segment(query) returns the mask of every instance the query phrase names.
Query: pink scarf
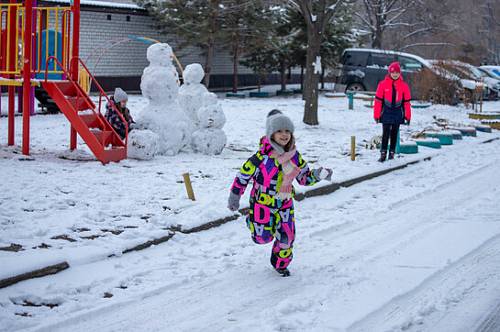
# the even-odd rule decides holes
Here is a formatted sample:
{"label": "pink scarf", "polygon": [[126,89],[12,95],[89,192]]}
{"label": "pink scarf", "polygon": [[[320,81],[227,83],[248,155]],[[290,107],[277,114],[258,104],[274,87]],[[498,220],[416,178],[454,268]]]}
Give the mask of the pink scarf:
{"label": "pink scarf", "polygon": [[298,176],[300,172],[300,168],[295,165],[291,160],[295,156],[296,152],[295,147],[291,151],[285,152],[281,155],[273,151],[271,154],[271,156],[275,157],[282,166],[283,176],[282,181],[277,197],[280,199],[284,200],[292,198],[293,184],[293,180]]}

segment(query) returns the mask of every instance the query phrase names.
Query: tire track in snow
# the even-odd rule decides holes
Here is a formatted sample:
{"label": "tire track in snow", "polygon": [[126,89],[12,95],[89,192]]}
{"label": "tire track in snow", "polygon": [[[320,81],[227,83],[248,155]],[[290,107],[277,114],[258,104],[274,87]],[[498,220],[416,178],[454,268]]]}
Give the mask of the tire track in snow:
{"label": "tire track in snow", "polygon": [[[319,230],[306,228],[300,217],[299,222],[304,228],[299,236],[296,262],[293,267],[294,277],[289,280],[278,279],[268,267],[267,258],[270,247],[242,247],[240,242],[243,236],[226,237],[221,248],[214,247],[214,255],[226,248],[236,248],[240,260],[262,264],[258,269],[253,265],[239,266],[221,273],[210,271],[198,282],[191,280],[185,286],[174,290],[159,289],[158,293],[170,301],[165,306],[169,313],[155,311],[156,304],[149,307],[152,313],[144,313],[145,317],[152,320],[151,314],[166,315],[164,322],[172,327],[181,326],[179,320],[183,319],[185,329],[181,328],[177,330],[192,330],[202,322],[213,331],[233,329],[226,324],[234,324],[234,331],[244,327],[251,329],[261,327],[265,330],[298,330],[321,326],[310,320],[315,317],[323,315],[322,306],[332,301],[329,297],[338,293],[336,288],[353,287],[367,280],[362,273],[367,254],[388,251],[395,247],[383,245],[384,236],[390,240],[386,232],[380,234],[373,229],[392,225],[381,218],[383,210],[376,215],[367,212],[353,211],[350,215],[364,218],[368,215],[375,219],[375,225],[370,229],[364,224],[354,223],[345,228],[356,227],[356,231],[343,234],[325,233],[326,241],[321,245],[303,240]],[[208,241],[220,241],[219,235],[229,230],[241,232],[243,228],[236,225],[229,225],[195,237],[191,237],[191,241],[203,241],[190,247],[186,246],[187,250],[196,250]],[[381,188],[374,187],[373,182],[340,191],[345,193],[376,192]],[[283,318],[274,318],[270,323],[268,314],[260,312],[262,308],[275,308]],[[314,203],[325,198],[307,200],[299,210],[314,211]],[[337,251],[339,238],[345,238],[344,245],[346,250],[340,253],[346,259],[340,259]],[[159,301],[154,291],[149,290],[150,297],[143,297],[146,304],[154,300]],[[325,259],[320,251],[326,248],[333,254],[331,259]],[[120,312],[123,308],[108,311],[114,313],[106,319],[114,320],[116,311]],[[123,316],[125,325],[130,323],[130,312]],[[318,278],[317,272],[322,272],[333,279]],[[301,290],[295,295],[290,295],[290,287]],[[376,244],[369,242],[377,238],[382,248],[376,248]],[[94,314],[83,314],[81,320],[90,319]],[[224,296],[219,303],[207,299]],[[324,291],[318,293],[317,284],[324,285]],[[412,170],[411,174],[416,174],[427,166]],[[311,269],[307,262],[308,256],[315,265]],[[206,264],[216,263],[213,258],[208,257]],[[70,317],[63,326],[69,326],[73,323]],[[356,236],[361,236],[363,243],[355,242]],[[246,232],[243,237],[245,243],[250,241]],[[253,317],[260,322],[249,321],[247,317]],[[399,177],[399,173],[383,177]],[[230,302],[237,302],[237,307],[232,306]],[[377,201],[373,199],[372,205],[376,207]],[[425,195],[416,200],[426,200]],[[405,226],[402,221],[395,226]],[[390,185],[385,185],[386,190],[391,189]],[[124,326],[114,325],[118,330]],[[305,305],[296,305],[305,300]],[[393,231],[401,233],[401,228]],[[445,186],[439,192],[449,188]],[[312,218],[303,218],[304,222]],[[319,225],[324,226],[328,220]],[[171,313],[178,315],[171,317]],[[110,322],[108,327],[115,323]]]}
{"label": "tire track in snow", "polygon": [[[446,267],[423,281],[418,287],[396,297],[378,310],[369,314],[349,327],[348,332],[376,331],[399,331],[406,330],[423,325],[426,317],[438,311],[443,311],[459,302],[480,287],[492,287],[487,284],[499,285],[498,275],[500,274],[500,236],[496,235],[479,247],[456,262]],[[490,329],[499,319],[495,316],[500,308],[499,306],[478,330],[478,332],[495,331]]]}

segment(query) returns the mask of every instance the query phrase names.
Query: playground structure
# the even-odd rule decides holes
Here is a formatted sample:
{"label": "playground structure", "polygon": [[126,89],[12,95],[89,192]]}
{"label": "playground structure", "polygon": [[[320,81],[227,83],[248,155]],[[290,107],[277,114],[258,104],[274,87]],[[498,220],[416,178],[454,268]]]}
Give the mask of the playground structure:
{"label": "playground structure", "polygon": [[[70,123],[70,150],[75,150],[77,146],[77,134],[81,137],[98,160],[105,164],[111,161],[119,161],[127,157],[128,123],[116,108],[79,56],[80,0],[73,0],[70,6],[38,7],[35,0],[26,0],[21,3],[11,0],[10,3],[0,3],[0,86],[8,86],[8,146],[15,145],[15,123],[14,119],[16,88],[22,99],[18,104],[18,109],[22,111],[22,154],[30,155],[30,117],[33,113],[35,93],[34,87],[39,86],[44,89]],[[123,139],[117,133],[102,114],[101,109],[104,102],[109,102],[125,124],[126,133]],[[89,95],[90,86],[94,86],[99,93],[97,107]]]}

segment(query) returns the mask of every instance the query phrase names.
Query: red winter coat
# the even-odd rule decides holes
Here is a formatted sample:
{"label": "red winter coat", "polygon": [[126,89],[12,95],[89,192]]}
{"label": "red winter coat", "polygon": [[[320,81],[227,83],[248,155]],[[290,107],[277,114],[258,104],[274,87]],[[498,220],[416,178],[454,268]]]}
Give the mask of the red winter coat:
{"label": "red winter coat", "polygon": [[401,75],[397,80],[393,80],[388,74],[378,85],[375,98],[374,107],[374,119],[385,124],[400,124],[404,122],[404,120],[410,121],[411,117],[411,107],[410,103],[411,97],[410,90],[406,82],[404,82]]}

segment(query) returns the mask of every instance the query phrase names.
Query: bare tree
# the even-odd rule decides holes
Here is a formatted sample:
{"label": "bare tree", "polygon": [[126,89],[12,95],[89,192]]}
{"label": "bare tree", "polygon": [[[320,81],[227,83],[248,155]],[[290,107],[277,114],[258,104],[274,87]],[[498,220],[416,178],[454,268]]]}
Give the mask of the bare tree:
{"label": "bare tree", "polygon": [[[371,37],[371,43],[373,48],[382,48],[385,32],[395,30],[401,31],[399,48],[406,46],[405,44],[412,43],[408,41],[424,35],[434,32],[441,29],[441,22],[442,16],[436,14],[435,5],[433,1],[413,0],[362,0],[362,10],[354,14],[359,20],[362,29],[368,31]],[[440,7],[448,7],[448,0],[444,0],[439,3]]]}
{"label": "bare tree", "polygon": [[487,0],[484,4],[480,6],[482,12],[483,28],[479,32],[484,36],[486,43],[487,55],[482,59],[495,64],[500,63],[500,44],[499,40],[500,30],[500,20],[498,16],[496,16],[500,14],[500,6],[496,0],[494,4],[489,0]]}
{"label": "bare tree", "polygon": [[303,122],[309,125],[318,125],[318,89],[319,79],[322,72],[320,50],[322,41],[324,40],[324,34],[326,26],[331,23],[335,15],[341,7],[349,4],[349,0],[288,0],[289,4],[299,12],[305,20],[307,27],[307,38],[306,73],[304,83],[303,96],[305,103]]}

